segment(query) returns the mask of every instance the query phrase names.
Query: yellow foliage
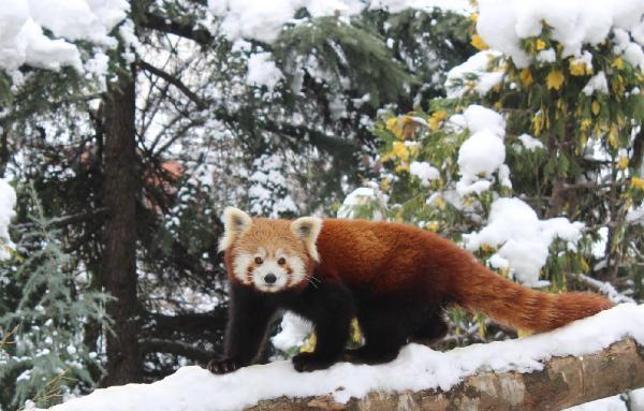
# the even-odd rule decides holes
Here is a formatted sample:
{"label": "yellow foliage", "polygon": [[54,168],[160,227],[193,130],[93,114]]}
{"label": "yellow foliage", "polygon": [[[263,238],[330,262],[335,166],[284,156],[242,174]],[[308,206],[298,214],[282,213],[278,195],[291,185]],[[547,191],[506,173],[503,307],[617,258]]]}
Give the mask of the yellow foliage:
{"label": "yellow foliage", "polygon": [[615,68],[618,70],[622,70],[624,67],[624,61],[622,57],[616,57],[613,61],[611,65],[611,67]]}
{"label": "yellow foliage", "polygon": [[470,44],[476,48],[480,50],[484,50],[489,48],[489,47],[479,34],[474,34],[471,39]]}
{"label": "yellow foliage", "polygon": [[481,245],[480,248],[483,252],[488,253],[494,252],[496,249],[496,248],[488,244],[485,243]]}
{"label": "yellow foliage", "polygon": [[589,118],[583,118],[580,122],[580,129],[583,131],[585,131],[589,129],[592,124],[592,120]]}
{"label": "yellow foliage", "polygon": [[406,162],[409,158],[410,154],[408,147],[403,142],[399,141],[393,141],[392,149],[388,152],[383,154],[382,158],[384,162],[385,161],[391,159],[399,159]]}
{"label": "yellow foliage", "polygon": [[644,190],[644,178],[638,177],[633,177],[631,180],[631,187],[636,188],[634,189]]}
{"label": "yellow foliage", "polygon": [[387,129],[393,133],[396,138],[400,140],[404,140],[413,136],[418,128],[419,128],[419,124],[414,120],[414,118],[408,115],[404,115],[399,117],[392,117],[385,121],[385,125]]}
{"label": "yellow foliage", "polygon": [[434,205],[439,209],[443,210],[446,206],[446,203],[443,197],[441,196],[437,196],[433,199],[432,204]]}
{"label": "yellow foliage", "polygon": [[433,221],[427,222],[425,226],[425,229],[432,232],[436,232],[439,230],[440,224],[438,221],[434,220]]}
{"label": "yellow foliage", "polygon": [[533,131],[536,136],[540,135],[543,129],[544,125],[544,117],[542,113],[538,113],[533,116],[532,121],[532,127]]}
{"label": "yellow foliage", "polygon": [[624,156],[622,156],[618,158],[617,163],[617,167],[622,170],[626,169],[627,168],[629,164],[629,160],[628,157]]}
{"label": "yellow foliage", "polygon": [[613,148],[617,148],[619,144],[619,141],[618,136],[619,138],[618,130],[616,125],[611,125],[611,126],[608,133],[608,141],[609,145]]}
{"label": "yellow foliage", "polygon": [[403,138],[403,125],[402,125],[400,120],[396,117],[392,117],[386,121],[386,128],[393,133],[396,138],[401,139]]}
{"label": "yellow foliage", "polygon": [[437,131],[440,127],[442,122],[447,116],[447,112],[443,110],[434,113],[429,117],[428,122],[429,126],[432,131]]}
{"label": "yellow foliage", "polygon": [[559,70],[553,70],[547,75],[546,80],[546,84],[549,89],[559,90],[563,84],[564,82],[564,77],[563,73]]}
{"label": "yellow foliage", "polygon": [[476,23],[478,20],[478,13],[472,13],[469,15],[469,19],[473,22]]}
{"label": "yellow foliage", "polygon": [[577,59],[571,59],[569,63],[569,68],[571,75],[576,76],[582,76],[588,74],[588,75],[592,74],[593,70],[592,71],[592,66],[588,66],[584,61]]}
{"label": "yellow foliage", "polygon": [[351,327],[350,338],[352,342],[356,344],[360,344],[362,341],[362,337],[363,335],[357,319],[357,318],[354,317],[351,322]]}
{"label": "yellow foliage", "polygon": [[395,171],[397,173],[408,172],[409,170],[409,166],[407,163],[403,162],[402,163],[396,166]]}
{"label": "yellow foliage", "polygon": [[598,115],[600,111],[601,107],[597,100],[594,100],[591,105],[591,109],[593,114],[596,115]]}
{"label": "yellow foliage", "polygon": [[311,334],[304,342],[300,349],[300,352],[313,352],[315,349],[317,341],[317,338],[315,333],[311,333]]}
{"label": "yellow foliage", "polygon": [[541,39],[536,39],[535,44],[535,49],[538,51],[543,50],[546,46],[546,42]]}
{"label": "yellow foliage", "polygon": [[388,178],[383,178],[380,183],[380,187],[381,191],[385,192],[389,192],[391,188],[391,180]]}
{"label": "yellow foliage", "polygon": [[527,68],[526,68],[520,71],[519,77],[521,82],[524,87],[529,87],[534,81],[533,77],[529,69]]}

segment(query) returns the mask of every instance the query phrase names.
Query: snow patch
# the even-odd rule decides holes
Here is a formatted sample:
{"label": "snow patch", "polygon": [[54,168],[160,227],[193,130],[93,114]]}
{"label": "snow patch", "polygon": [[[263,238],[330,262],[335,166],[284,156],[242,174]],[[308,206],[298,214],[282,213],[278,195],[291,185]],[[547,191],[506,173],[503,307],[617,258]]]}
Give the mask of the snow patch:
{"label": "snow patch", "polygon": [[339,209],[337,213],[337,218],[352,218],[367,217],[363,215],[365,211],[370,212],[370,219],[375,220],[382,220],[384,216],[383,212],[385,208],[387,200],[386,196],[381,192],[377,184],[373,183],[368,183],[363,187],[357,188],[346,197]]}
{"label": "snow patch", "polygon": [[[636,0],[599,1],[569,0],[562,2],[558,0],[480,0],[477,31],[489,46],[511,57],[518,68],[528,67],[531,58],[519,47],[522,39],[541,35],[543,22],[552,28],[552,38],[563,45],[562,57],[575,56],[582,56],[582,45],[596,45],[604,41],[612,29],[617,36],[620,30],[627,35],[616,37],[618,51],[623,53],[625,59],[635,66],[644,67],[644,54],[642,50],[642,39],[638,34],[642,32],[644,24],[640,19],[644,12],[644,2]],[[634,38],[639,44],[631,41],[628,32],[634,33]]]}
{"label": "snow patch", "polygon": [[410,165],[409,171],[411,175],[415,176],[419,178],[423,186],[428,186],[431,180],[435,180],[440,178],[440,174],[439,170],[432,166],[427,162],[423,162],[413,161]]}
{"label": "snow patch", "polygon": [[153,409],[159,411],[175,411],[188,409],[196,411],[236,410],[251,406],[261,400],[277,398],[281,396],[298,397],[332,395],[336,401],[345,403],[352,397],[362,398],[371,391],[394,391],[432,389],[448,390],[467,377],[481,371],[509,372],[514,371],[523,373],[542,370],[546,361],[555,356],[580,356],[599,351],[628,336],[644,345],[644,305],[623,304],[589,318],[577,321],[560,329],[524,338],[472,345],[441,353],[423,345],[411,344],[404,347],[397,359],[387,364],[374,366],[339,363],[327,370],[305,373],[296,373],[289,360],[243,368],[231,374],[216,376],[197,366],[184,367],[162,380],[151,384],[136,384],[100,389],[88,395],[51,408],[52,411],[137,411],[143,409]]}
{"label": "snow patch", "polygon": [[219,30],[231,40],[243,38],[260,40],[270,43],[277,39],[285,23],[297,23],[295,16],[298,10],[305,8],[313,18],[327,16],[349,16],[361,13],[367,7],[371,9],[389,9],[390,12],[395,13],[407,8],[430,10],[436,7],[463,13],[472,9],[466,0],[381,0],[369,3],[361,0],[288,0],[259,2],[255,0],[208,0],[209,11],[215,16],[220,18]]}
{"label": "snow patch", "polygon": [[448,98],[460,98],[469,92],[473,91],[482,96],[486,94],[495,86],[501,83],[504,76],[502,72],[493,72],[489,71],[489,66],[491,61],[501,56],[500,52],[492,50],[485,50],[477,53],[461,64],[452,68],[447,74],[445,84]]}
{"label": "snow patch", "polygon": [[248,71],[246,79],[246,83],[253,86],[266,86],[269,91],[273,91],[278,82],[283,79],[283,74],[271,58],[271,53],[267,52],[261,52],[250,55],[248,62]]}
{"label": "snow patch", "polygon": [[562,217],[545,220],[539,220],[537,214],[528,204],[517,198],[499,198],[492,203],[488,224],[478,232],[464,235],[465,247],[471,251],[476,250],[483,245],[494,247],[499,247],[495,255],[507,260],[510,268],[516,279],[528,286],[542,286],[545,282],[539,280],[540,270],[545,264],[549,255],[549,247],[556,237],[567,242],[568,247],[574,248],[581,237],[584,224],[580,222],[571,222],[567,219]]}
{"label": "snow patch", "polygon": [[538,149],[543,149],[544,147],[543,143],[535,138],[528,134],[524,133],[525,134],[521,134],[518,138],[526,149],[530,151],[534,151]]}
{"label": "snow patch", "polygon": [[14,208],[16,204],[16,194],[12,186],[4,179],[0,178],[0,261],[7,259],[11,256],[10,249],[14,246],[9,236],[8,228],[11,220],[15,215]]}
{"label": "snow patch", "polygon": [[[0,9],[0,68],[12,72],[25,64],[37,67],[56,70],[63,66],[71,66],[80,72],[82,68],[80,53],[76,45],[67,41],[87,40],[103,47],[114,47],[117,41],[108,34],[115,25],[126,17],[126,10],[130,7],[125,0],[69,0],[65,1],[53,0],[12,0],[4,3]],[[49,30],[56,38],[52,39],[43,33],[43,28]]]}
{"label": "snow patch", "polygon": [[281,326],[281,331],[273,337],[271,339],[273,346],[283,352],[287,352],[294,348],[300,347],[307,336],[313,331],[313,327],[311,323],[305,319],[291,312],[286,312],[282,318],[280,328]]}

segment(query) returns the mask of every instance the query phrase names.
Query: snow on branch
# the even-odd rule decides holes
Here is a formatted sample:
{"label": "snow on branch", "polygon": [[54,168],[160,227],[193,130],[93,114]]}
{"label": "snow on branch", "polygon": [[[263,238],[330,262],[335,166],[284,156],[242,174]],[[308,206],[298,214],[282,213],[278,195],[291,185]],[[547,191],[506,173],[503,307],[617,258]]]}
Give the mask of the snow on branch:
{"label": "snow on branch", "polygon": [[[429,404],[436,409],[478,400],[481,408],[507,408],[521,404],[527,409],[541,407],[546,400],[549,407],[559,408],[618,393],[630,388],[644,386],[644,305],[624,304],[554,331],[519,339],[477,344],[440,353],[422,345],[410,344],[403,349],[397,359],[389,364],[371,366],[340,363],[327,370],[308,373],[296,373],[288,360],[248,367],[223,376],[216,376],[197,366],[184,367],[165,379],[151,384],[134,384],[97,390],[90,395],[53,407],[51,411],[96,411],[153,409],[158,411],[195,410],[234,410],[250,407],[257,409],[297,409],[308,405],[329,408],[380,405],[388,410],[388,405],[407,401],[414,409],[428,409]],[[490,407],[492,400],[501,401],[499,407]]]}

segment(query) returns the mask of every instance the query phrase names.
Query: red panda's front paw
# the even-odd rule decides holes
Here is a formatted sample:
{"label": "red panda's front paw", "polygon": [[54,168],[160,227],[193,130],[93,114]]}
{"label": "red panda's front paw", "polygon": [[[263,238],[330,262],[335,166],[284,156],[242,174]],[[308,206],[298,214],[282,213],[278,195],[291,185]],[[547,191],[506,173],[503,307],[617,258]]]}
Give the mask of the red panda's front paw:
{"label": "red panda's front paw", "polygon": [[242,366],[239,362],[233,359],[225,358],[217,358],[210,360],[207,366],[207,369],[214,374],[223,374],[232,372],[236,370]]}
{"label": "red panda's front paw", "polygon": [[300,353],[296,355],[292,358],[292,362],[294,367],[296,371],[301,372],[309,372],[317,370],[326,369],[333,365],[334,361],[318,357],[313,353],[308,353]]}

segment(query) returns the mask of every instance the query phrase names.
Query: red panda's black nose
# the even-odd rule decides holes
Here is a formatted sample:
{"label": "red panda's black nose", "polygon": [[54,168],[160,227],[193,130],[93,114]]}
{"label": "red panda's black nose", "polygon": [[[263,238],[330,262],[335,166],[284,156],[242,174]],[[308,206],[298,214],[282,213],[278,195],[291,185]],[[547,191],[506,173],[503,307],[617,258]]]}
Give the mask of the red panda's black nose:
{"label": "red panda's black nose", "polygon": [[264,277],[264,281],[268,284],[272,284],[276,282],[277,278],[274,273],[269,273]]}

